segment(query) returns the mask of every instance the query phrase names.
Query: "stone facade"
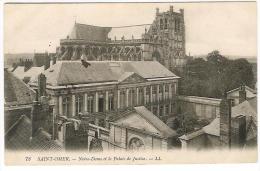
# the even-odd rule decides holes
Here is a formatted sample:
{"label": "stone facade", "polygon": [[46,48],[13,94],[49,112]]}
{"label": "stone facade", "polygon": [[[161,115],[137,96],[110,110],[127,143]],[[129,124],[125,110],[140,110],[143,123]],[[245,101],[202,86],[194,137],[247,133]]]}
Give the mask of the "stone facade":
{"label": "stone facade", "polygon": [[[166,12],[159,12],[159,9],[156,9],[156,15],[153,24],[132,26],[114,27],[101,27],[75,23],[74,27],[70,35],[68,35],[66,39],[60,39],[60,45],[57,49],[57,58],[60,60],[78,60],[83,58],[87,60],[105,60],[128,61],[133,61],[156,60],[158,61],[166,67],[171,70],[174,68],[184,66],[187,60],[185,48],[185,33],[184,14],[184,10],[182,9],[178,12],[173,11],[173,6],[170,6],[170,10]],[[125,33],[132,34],[130,38],[126,35],[119,35],[118,33],[122,29],[128,29]],[[135,30],[139,30],[142,29],[140,35],[135,35],[138,34]]]}

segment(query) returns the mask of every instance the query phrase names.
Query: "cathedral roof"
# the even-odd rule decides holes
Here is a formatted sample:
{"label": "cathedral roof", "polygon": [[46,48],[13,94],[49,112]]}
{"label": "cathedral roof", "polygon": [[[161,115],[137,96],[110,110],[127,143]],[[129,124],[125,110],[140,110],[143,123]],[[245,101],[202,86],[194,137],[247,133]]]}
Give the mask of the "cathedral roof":
{"label": "cathedral roof", "polygon": [[107,40],[107,36],[108,32],[112,29],[109,27],[104,27],[88,25],[84,24],[76,23],[75,24],[68,38],[71,39],[79,39],[91,41],[105,41]]}
{"label": "cathedral roof", "polygon": [[[158,62],[156,61],[87,61],[91,65],[86,68],[86,67],[82,65],[81,61],[59,61],[54,65],[53,65],[48,69],[43,72],[47,79],[47,84],[54,86],[70,85],[85,84],[94,83],[115,82],[119,82],[125,79],[126,76],[133,76],[133,73],[137,74],[139,78],[141,77],[147,81],[157,79],[173,79],[180,78],[170,71]],[[33,79],[35,80],[31,80],[31,83],[37,83],[37,79]]]}
{"label": "cathedral roof", "polygon": [[145,33],[145,29],[146,30],[148,31],[150,27],[150,24],[145,24],[141,25],[134,25],[130,26],[116,27],[112,27],[111,31],[108,33],[108,37],[112,40],[115,40],[115,36],[117,40],[121,40],[123,36],[125,40],[137,39],[141,39],[143,34]]}

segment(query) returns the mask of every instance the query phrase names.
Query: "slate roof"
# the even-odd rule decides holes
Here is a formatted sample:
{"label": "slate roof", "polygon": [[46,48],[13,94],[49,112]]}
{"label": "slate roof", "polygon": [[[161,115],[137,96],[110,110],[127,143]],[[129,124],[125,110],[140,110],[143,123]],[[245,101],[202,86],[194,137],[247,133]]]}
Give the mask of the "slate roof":
{"label": "slate roof", "polygon": [[160,133],[164,138],[167,138],[172,137],[177,135],[177,133],[169,127],[156,116],[146,108],[143,106],[137,106],[139,107],[134,107],[134,110],[130,111],[127,111],[123,112],[119,115],[112,119],[113,121],[114,122],[115,122],[120,119],[128,116],[134,113],[136,113],[140,115],[143,118],[149,123],[153,125]]}
{"label": "slate roof", "polygon": [[[82,65],[81,61],[59,61],[54,65],[53,65],[48,69],[43,72],[47,79],[47,84],[54,86],[65,85],[87,84],[89,83],[112,82],[114,81],[119,82],[123,78],[133,72],[146,79],[161,78],[166,78],[170,77],[179,78],[158,62],[156,61],[88,61],[91,65],[86,68]],[[33,79],[35,80],[31,80],[31,83],[37,83],[37,79]]]}
{"label": "slate roof", "polygon": [[35,92],[22,81],[16,77],[15,77],[13,73],[6,70],[4,72],[4,94],[5,106],[22,105],[32,104],[33,100],[34,100]]}
{"label": "slate roof", "polygon": [[75,24],[69,36],[69,39],[79,39],[93,41],[105,41],[107,40],[107,36],[108,32],[112,29],[109,27],[104,27],[89,25],[85,24],[75,23]]}
{"label": "slate roof", "polygon": [[150,24],[146,24],[142,25],[127,26],[119,27],[112,27],[111,31],[108,33],[108,37],[112,39],[110,40],[114,40],[116,36],[116,40],[121,40],[121,39],[124,35],[124,39],[127,40],[131,40],[133,35],[134,40],[135,39],[141,39],[143,34],[145,33],[145,29],[149,30],[150,26]]}
{"label": "slate roof", "polygon": [[5,135],[5,145],[8,150],[35,150],[39,151],[54,150],[60,150],[62,149],[62,145],[57,141],[52,140],[50,134],[49,134],[42,129],[39,129],[37,133],[36,132],[36,136],[31,139],[30,140],[31,134],[31,121],[27,116],[23,115],[22,115],[16,123],[9,129]]}

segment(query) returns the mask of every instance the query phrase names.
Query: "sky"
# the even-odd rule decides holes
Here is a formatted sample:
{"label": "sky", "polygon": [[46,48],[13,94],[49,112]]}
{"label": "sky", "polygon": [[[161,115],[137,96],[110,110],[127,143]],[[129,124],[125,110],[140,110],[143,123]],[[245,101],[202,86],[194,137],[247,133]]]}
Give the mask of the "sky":
{"label": "sky", "polygon": [[180,7],[184,9],[186,32],[186,54],[197,55],[206,54],[214,50],[219,50],[222,55],[257,56],[257,25],[256,2],[220,2],[218,3],[92,3],[70,4],[6,4],[4,7],[4,53],[42,52],[46,51],[51,52],[55,52],[60,40],[68,35],[72,29],[75,20],[79,23],[102,26],[119,26],[143,24],[151,24],[155,17],[155,10],[158,6],[160,12],[169,10],[170,5],[174,5],[174,11],[179,11]]}

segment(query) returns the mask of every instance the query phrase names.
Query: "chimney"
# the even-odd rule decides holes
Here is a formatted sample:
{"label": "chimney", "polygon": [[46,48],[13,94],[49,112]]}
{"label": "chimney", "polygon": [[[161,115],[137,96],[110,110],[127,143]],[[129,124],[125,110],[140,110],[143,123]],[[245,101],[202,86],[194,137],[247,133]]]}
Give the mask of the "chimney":
{"label": "chimney", "polygon": [[220,103],[220,140],[221,146],[226,147],[231,147],[231,102],[228,98],[227,100],[227,94],[225,91],[224,96]]}
{"label": "chimney", "polygon": [[156,16],[160,15],[159,14],[159,8],[156,8]]}
{"label": "chimney", "polygon": [[173,6],[171,4],[170,9],[170,13],[173,13]]}
{"label": "chimney", "polygon": [[50,56],[47,54],[45,54],[44,63],[44,70],[47,70],[50,66]]}
{"label": "chimney", "polygon": [[56,60],[57,60],[56,56],[53,56],[52,59],[52,65],[56,64]]}
{"label": "chimney", "polygon": [[181,13],[183,17],[184,15],[184,9],[180,9],[180,13]]}
{"label": "chimney", "polygon": [[246,97],[246,93],[245,86],[243,85],[241,85],[239,89],[239,103],[241,103],[245,101],[246,101],[247,95]]}
{"label": "chimney", "polygon": [[41,73],[38,77],[38,91],[39,97],[44,96],[45,96],[46,92],[46,79],[45,75]]}
{"label": "chimney", "polygon": [[35,137],[35,136],[37,132],[40,127],[41,117],[40,119],[41,113],[40,115],[41,111],[41,105],[38,100],[38,94],[36,90],[36,98],[34,102],[33,103],[32,109],[31,112],[31,123],[32,121],[31,130],[31,138]]}
{"label": "chimney", "polygon": [[234,118],[232,118],[231,131],[232,134],[231,135],[232,148],[234,147],[239,148],[243,147],[245,143],[246,139],[246,116],[242,115],[241,115],[239,116],[238,116]]}
{"label": "chimney", "polygon": [[24,72],[28,71],[31,67],[32,65],[32,61],[31,61],[28,59],[26,59],[24,63]]}

